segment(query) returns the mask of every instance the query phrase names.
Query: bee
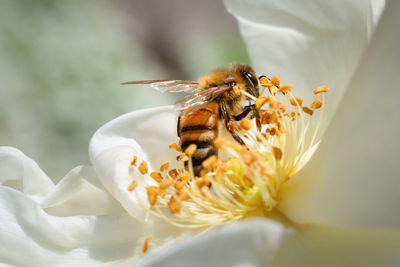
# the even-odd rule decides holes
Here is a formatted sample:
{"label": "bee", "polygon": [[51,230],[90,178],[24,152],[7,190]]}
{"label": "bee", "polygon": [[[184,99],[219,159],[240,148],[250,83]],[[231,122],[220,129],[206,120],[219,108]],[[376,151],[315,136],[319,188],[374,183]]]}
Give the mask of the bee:
{"label": "bee", "polygon": [[[121,84],[148,84],[152,87],[162,92],[185,92],[190,94],[177,102],[175,106],[178,113],[177,130],[177,134],[180,139],[180,146],[183,151],[191,144],[196,144],[196,149],[192,157],[192,162],[194,173],[198,177],[203,168],[202,162],[211,156],[218,154],[218,150],[214,147],[214,142],[218,136],[221,130],[226,130],[240,145],[245,145],[245,143],[235,130],[235,126],[234,121],[239,121],[249,116],[256,119],[259,126],[259,112],[256,108],[253,100],[259,97],[259,92],[260,84],[255,72],[250,66],[239,64],[227,68],[219,69],[212,71],[201,78],[197,81],[171,80],[151,80],[126,82]],[[187,161],[185,165],[187,168]]]}

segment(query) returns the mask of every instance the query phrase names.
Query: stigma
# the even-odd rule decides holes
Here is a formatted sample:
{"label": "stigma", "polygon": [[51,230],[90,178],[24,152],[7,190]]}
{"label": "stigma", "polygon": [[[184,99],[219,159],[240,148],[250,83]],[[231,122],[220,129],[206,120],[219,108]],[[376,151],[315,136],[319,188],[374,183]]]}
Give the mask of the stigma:
{"label": "stigma", "polygon": [[[325,95],[330,89],[324,85],[314,89],[315,100],[306,107],[303,97],[294,95],[292,85],[282,83],[277,75],[269,79],[265,77],[260,79],[261,95],[253,100],[255,106],[259,112],[259,118],[246,118],[235,125],[235,131],[242,136],[245,142],[245,146],[234,143],[229,143],[223,139],[219,138],[214,141],[214,147],[228,156],[219,158],[214,155],[202,162],[202,170],[199,177],[194,175],[192,163],[192,156],[196,150],[196,145],[192,144],[183,152],[175,142],[169,146],[176,154],[175,164],[165,163],[161,165],[159,170],[148,173],[147,163],[143,161],[139,164],[135,155],[130,166],[137,169],[143,174],[147,174],[155,181],[157,185],[147,187],[148,204],[144,203],[149,213],[162,218],[175,226],[187,228],[196,228],[213,227],[229,222],[240,220],[254,216],[269,216],[279,204],[280,196],[283,188],[307,163],[319,145],[320,139],[318,134],[323,117],[325,99]],[[134,179],[127,189],[134,194],[137,184]],[[189,168],[180,167],[184,161]]]}

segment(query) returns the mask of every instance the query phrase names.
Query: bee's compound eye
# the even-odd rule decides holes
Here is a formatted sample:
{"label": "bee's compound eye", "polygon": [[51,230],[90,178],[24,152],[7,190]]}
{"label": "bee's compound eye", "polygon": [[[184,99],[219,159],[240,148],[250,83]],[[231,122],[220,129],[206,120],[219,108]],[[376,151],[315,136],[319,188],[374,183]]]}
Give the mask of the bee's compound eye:
{"label": "bee's compound eye", "polygon": [[256,87],[258,84],[258,80],[253,74],[246,72],[244,72],[243,75],[253,86],[254,87]]}

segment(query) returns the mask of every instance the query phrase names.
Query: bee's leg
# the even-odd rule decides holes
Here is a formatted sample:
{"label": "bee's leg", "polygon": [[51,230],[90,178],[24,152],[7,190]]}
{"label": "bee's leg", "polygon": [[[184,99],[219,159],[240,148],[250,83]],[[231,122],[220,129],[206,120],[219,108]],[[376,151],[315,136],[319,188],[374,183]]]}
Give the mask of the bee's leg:
{"label": "bee's leg", "polygon": [[233,118],[234,120],[238,121],[244,118],[248,115],[248,113],[252,112],[252,114],[251,118],[256,118],[256,122],[257,128],[260,132],[261,131],[261,127],[260,116],[259,110],[256,108],[254,104],[253,104],[245,107],[243,112],[237,115],[234,115]]}
{"label": "bee's leg", "polygon": [[179,138],[181,136],[180,129],[180,122],[181,116],[179,116],[177,122],[177,134]]}
{"label": "bee's leg", "polygon": [[242,145],[245,145],[244,141],[240,138],[240,137],[234,130],[233,126],[232,121],[226,107],[226,105],[224,101],[221,101],[219,102],[220,106],[220,110],[224,119],[226,128],[237,142]]}
{"label": "bee's leg", "polygon": [[243,112],[237,115],[235,115],[234,114],[233,119],[237,121],[241,120],[247,116],[253,109],[253,107],[251,107],[255,105],[248,105],[243,108]]}
{"label": "bee's leg", "polygon": [[259,109],[257,109],[255,105],[251,105],[253,114],[252,114],[253,116],[251,117],[255,117],[256,123],[257,128],[260,133],[261,131],[261,118]]}

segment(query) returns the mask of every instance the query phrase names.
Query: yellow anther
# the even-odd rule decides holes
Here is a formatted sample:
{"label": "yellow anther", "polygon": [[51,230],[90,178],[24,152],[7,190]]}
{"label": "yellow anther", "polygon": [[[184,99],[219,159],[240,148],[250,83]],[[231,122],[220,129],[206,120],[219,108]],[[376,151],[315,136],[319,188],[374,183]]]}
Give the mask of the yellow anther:
{"label": "yellow anther", "polygon": [[183,162],[185,162],[189,160],[188,154],[187,156],[186,153],[182,153],[179,157],[178,159]]}
{"label": "yellow anther", "polygon": [[272,109],[280,109],[280,108],[284,107],[283,103],[275,99],[271,99],[269,102],[269,107]]}
{"label": "yellow anther", "polygon": [[258,110],[260,110],[263,105],[271,100],[272,99],[268,96],[269,97],[264,96],[260,96],[260,98],[259,96],[255,102],[255,105]]}
{"label": "yellow anther", "polygon": [[224,139],[222,138],[218,138],[214,141],[213,145],[214,143],[214,147],[220,149],[218,148],[222,148],[222,146],[226,143]]}
{"label": "yellow anther", "polygon": [[286,93],[290,92],[292,90],[293,86],[294,85],[288,84],[281,84],[279,87],[279,92]]}
{"label": "yellow anther", "polygon": [[185,182],[189,181],[190,179],[190,174],[187,170],[183,170],[179,175],[180,179]]}
{"label": "yellow anther", "polygon": [[232,86],[234,87],[232,88],[234,93],[235,93],[236,96],[240,96],[241,94],[241,92],[239,88],[237,87],[239,86],[234,85],[236,86]]}
{"label": "yellow anther", "polygon": [[280,85],[280,80],[278,76],[279,75],[274,75],[271,79],[271,83],[276,86],[279,87]]}
{"label": "yellow anther", "polygon": [[183,188],[185,183],[182,181],[176,181],[174,185],[175,189],[178,191]]}
{"label": "yellow anther", "polygon": [[271,122],[271,116],[272,112],[270,111],[263,111],[261,114],[261,124],[270,124]]}
{"label": "yellow anther", "polygon": [[170,199],[170,200],[168,204],[169,209],[171,214],[176,214],[180,212],[181,208],[181,204],[180,200],[179,200],[173,196]]}
{"label": "yellow anther", "polygon": [[270,82],[268,78],[266,77],[262,77],[259,81],[262,86],[266,86],[266,84],[270,84]]}
{"label": "yellow anther", "polygon": [[277,92],[277,88],[273,86],[274,87],[268,87],[269,91],[271,95],[275,96]]}
{"label": "yellow anther", "polygon": [[220,179],[227,171],[228,169],[225,163],[221,163],[220,165],[219,163],[216,169],[216,179]]}
{"label": "yellow anther", "polygon": [[190,157],[194,154],[197,148],[198,147],[194,144],[190,144],[185,151],[185,154]]}
{"label": "yellow anther", "polygon": [[164,179],[159,185],[160,190],[164,190],[166,189],[174,183],[174,180],[172,178],[168,177],[169,178]]}
{"label": "yellow anther", "polygon": [[178,144],[174,143],[173,143],[171,144],[170,144],[169,148],[175,150],[179,152],[183,151],[182,150]]}
{"label": "yellow anther", "polygon": [[310,116],[313,115],[314,111],[307,107],[304,107],[302,108],[304,112],[310,115]]}
{"label": "yellow anther", "polygon": [[195,182],[198,188],[201,188],[205,186],[209,186],[211,183],[209,179],[210,178],[204,177],[199,177],[201,178],[197,178],[196,177]]}
{"label": "yellow anther", "polygon": [[309,106],[313,109],[318,109],[322,107],[323,103],[320,99],[318,94],[316,98],[316,100]]}
{"label": "yellow anther", "polygon": [[170,178],[176,179],[178,177],[178,173],[176,169],[172,169],[168,172],[168,176],[172,177]]}
{"label": "yellow anther", "polygon": [[131,164],[131,165],[136,167],[137,163],[137,157],[136,154],[133,158],[133,159],[130,164]]}
{"label": "yellow anther", "polygon": [[168,169],[169,169],[169,167],[170,163],[168,161],[164,163],[160,166],[160,171],[162,172]]}
{"label": "yellow anther", "polygon": [[184,188],[180,189],[177,193],[177,195],[181,201],[185,201],[190,199],[190,195],[188,194]]}
{"label": "yellow anther", "polygon": [[253,124],[251,120],[246,118],[245,118],[241,120],[240,123],[241,128],[245,130],[250,130],[252,128]]}
{"label": "yellow anther", "polygon": [[128,187],[128,191],[132,192],[137,186],[138,185],[136,181],[134,179]]}
{"label": "yellow anther", "polygon": [[266,133],[267,133],[272,136],[276,135],[277,134],[277,130],[275,126],[271,126],[266,129]]}
{"label": "yellow anther", "polygon": [[149,175],[157,182],[160,183],[163,179],[162,175],[160,174],[162,173],[157,172],[153,172]]}
{"label": "yellow anther", "polygon": [[157,198],[160,193],[160,189],[156,186],[149,186],[151,187],[146,187],[146,189],[148,197],[149,202],[151,206],[155,205],[157,201]]}
{"label": "yellow anther", "polygon": [[148,166],[146,162],[146,161],[143,160],[138,168],[141,174],[147,174],[148,170]]}
{"label": "yellow anther", "polygon": [[150,239],[152,238],[148,237],[147,237],[144,242],[142,249],[142,252],[145,253],[147,252],[149,245]]}
{"label": "yellow anther", "polygon": [[312,92],[317,95],[324,92],[328,92],[329,90],[330,89],[326,86],[321,86],[317,88]]}
{"label": "yellow anther", "polygon": [[282,158],[282,150],[279,148],[275,146],[271,146],[274,157],[277,161],[280,161]]}
{"label": "yellow anther", "polygon": [[214,155],[208,158],[204,161],[202,162],[202,166],[207,169],[208,169],[212,168],[216,166],[218,162],[217,157]]}
{"label": "yellow anther", "polygon": [[301,97],[294,97],[296,98],[291,98],[290,101],[291,105],[295,106],[299,105],[301,107],[303,103],[303,98]]}
{"label": "yellow anther", "polygon": [[278,123],[278,119],[279,115],[278,116],[277,112],[272,112],[271,117],[270,116],[271,123]]}

